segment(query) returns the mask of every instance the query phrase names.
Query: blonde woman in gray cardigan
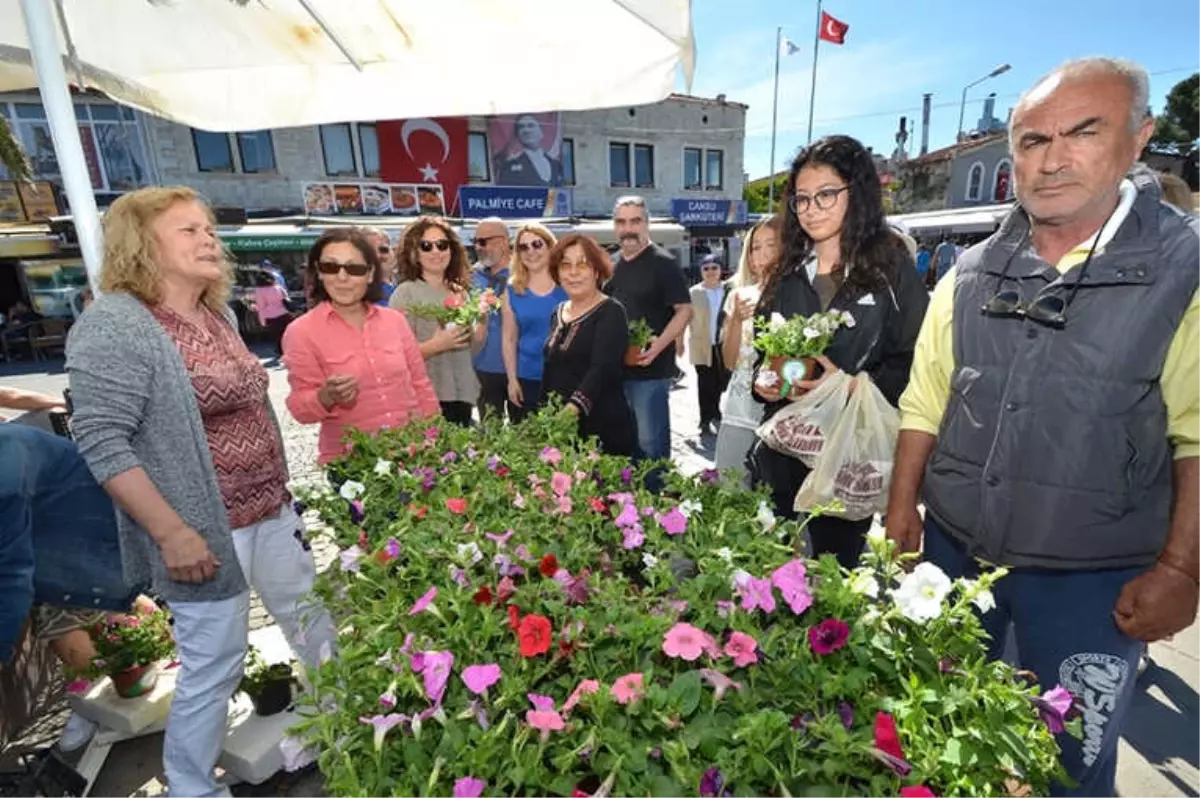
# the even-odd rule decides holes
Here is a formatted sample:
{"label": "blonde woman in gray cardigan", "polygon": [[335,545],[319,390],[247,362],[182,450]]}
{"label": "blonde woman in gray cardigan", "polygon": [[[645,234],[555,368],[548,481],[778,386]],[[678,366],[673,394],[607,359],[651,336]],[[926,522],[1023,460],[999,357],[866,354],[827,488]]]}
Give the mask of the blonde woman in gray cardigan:
{"label": "blonde woman in gray cardigan", "polygon": [[226,304],[231,274],[215,235],[211,211],[196,193],[183,187],[142,189],[120,197],[106,213],[102,295],[81,317],[68,338],[67,365],[74,407],[73,432],[92,472],[118,505],[123,566],[128,583],[147,582],[171,607],[180,666],[164,742],[164,767],[173,795],[203,796],[229,794],[212,776],[226,730],[228,704],[242,675],[249,623],[249,586],[254,586],[300,658],[311,667],[332,647],[335,633],[327,612],[309,599],[314,573],[313,560],[290,502],[282,441],[268,400],[266,371],[242,342]]}

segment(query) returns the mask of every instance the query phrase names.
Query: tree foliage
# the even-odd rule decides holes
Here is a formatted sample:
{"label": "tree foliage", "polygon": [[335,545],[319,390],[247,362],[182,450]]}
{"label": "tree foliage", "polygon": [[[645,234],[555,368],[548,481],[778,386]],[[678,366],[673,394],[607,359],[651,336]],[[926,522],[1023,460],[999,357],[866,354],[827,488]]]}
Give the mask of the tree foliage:
{"label": "tree foliage", "polygon": [[1188,78],[1177,83],[1167,95],[1163,113],[1158,115],[1155,120],[1156,127],[1151,142],[1151,146],[1165,148],[1173,146],[1181,150],[1187,151],[1189,145],[1200,137],[1200,73],[1196,73]]}

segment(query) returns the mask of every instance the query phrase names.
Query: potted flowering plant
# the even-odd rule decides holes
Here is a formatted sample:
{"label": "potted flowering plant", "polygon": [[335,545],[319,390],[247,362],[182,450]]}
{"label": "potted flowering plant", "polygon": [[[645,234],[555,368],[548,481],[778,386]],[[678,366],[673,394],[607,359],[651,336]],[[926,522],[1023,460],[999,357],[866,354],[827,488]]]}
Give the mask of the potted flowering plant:
{"label": "potted flowering plant", "polygon": [[831,558],[807,562],[796,553],[800,526],[774,517],[764,494],[741,490],[710,471],[693,478],[671,471],[659,495],[641,487],[646,467],[599,453],[551,409],[518,425],[485,424],[481,429],[415,425],[370,436],[353,433],[355,447],[339,464],[354,486],[348,494],[319,490],[302,496],[340,549],[335,565],[319,578],[317,589],[339,621],[339,655],[311,673],[313,713],[294,731],[314,748],[330,794],[783,795],[1005,794],[1018,783],[1043,793],[1060,773],[1054,734],[1063,731],[1073,699],[1063,691],[1030,686],[1006,664],[987,661],[978,613],[989,609],[996,570],[975,581],[951,580],[927,563],[910,572],[887,540],[874,538],[862,567],[847,573]]}
{"label": "potted flowering plant", "polygon": [[292,690],[295,679],[293,671],[293,662],[267,663],[257,648],[252,645],[248,649],[244,674],[239,684],[239,689],[250,697],[256,713],[261,716],[268,716],[276,714],[287,708],[292,702]]}
{"label": "potted flowering plant", "polygon": [[88,629],[95,651],[90,676],[96,677],[108,675],[118,695],[123,698],[131,698],[143,695],[153,689],[158,679],[157,663],[172,656],[175,650],[167,612],[160,608],[145,612],[140,606],[136,613],[98,622]]}
{"label": "potted flowering plant", "polygon": [[440,305],[418,304],[409,308],[409,312],[418,317],[434,319],[447,329],[464,328],[471,328],[480,321],[499,311],[501,301],[492,288],[479,291],[469,292],[465,295],[456,293],[447,296]]}
{"label": "potted flowering plant", "polygon": [[755,319],[754,348],[763,353],[767,361],[767,369],[760,370],[759,379],[763,384],[770,386],[782,381],[784,395],[792,383],[815,378],[818,366],[815,358],[825,352],[840,326],[854,327],[854,317],[847,311],[831,310],[806,317],[797,315],[786,320],[780,313],[772,313],[769,319],[760,317]]}
{"label": "potted flowering plant", "polygon": [[655,337],[653,330],[644,319],[638,319],[629,324],[629,337],[624,359],[625,366],[637,366],[640,359]]}

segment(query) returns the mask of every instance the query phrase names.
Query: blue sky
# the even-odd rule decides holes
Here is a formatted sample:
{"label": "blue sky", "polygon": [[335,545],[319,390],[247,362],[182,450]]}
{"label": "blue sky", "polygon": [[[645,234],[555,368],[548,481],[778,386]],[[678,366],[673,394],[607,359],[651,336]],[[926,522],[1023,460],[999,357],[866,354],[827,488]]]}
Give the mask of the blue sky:
{"label": "blue sky", "polygon": [[[917,0],[899,4],[890,0],[826,0],[824,9],[850,26],[845,46],[820,43],[813,136],[845,132],[886,155],[894,149],[899,116],[908,115],[910,155],[919,149],[921,94],[933,92],[929,149],[950,145],[956,132],[962,88],[1006,61],[1013,66],[1009,72],[980,84],[968,93],[965,127],[971,128],[980,115],[985,94],[997,92],[996,115],[1003,120],[1020,93],[1041,75],[1067,58],[1089,55],[1113,55],[1137,60],[1151,73],[1151,101],[1157,113],[1173,84],[1200,69],[1200,4],[1193,0],[1163,0],[1140,7],[1125,0],[1007,0],[997,3],[974,0]],[[776,26],[801,49],[799,53],[781,59],[776,168],[784,168],[806,136],[817,0],[693,0],[693,18],[698,56],[692,94],[711,97],[721,93],[748,106],[744,168],[752,179],[768,174]]]}

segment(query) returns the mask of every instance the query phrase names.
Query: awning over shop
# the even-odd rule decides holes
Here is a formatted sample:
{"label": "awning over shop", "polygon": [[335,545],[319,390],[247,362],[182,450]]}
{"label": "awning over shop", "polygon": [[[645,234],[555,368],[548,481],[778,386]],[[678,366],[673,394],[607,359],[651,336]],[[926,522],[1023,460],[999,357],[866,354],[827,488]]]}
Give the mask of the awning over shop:
{"label": "awning over shop", "polygon": [[952,233],[989,233],[995,230],[1001,219],[1012,209],[1010,205],[979,207],[898,215],[889,217],[889,221],[901,221],[912,235],[940,230]]}
{"label": "awning over shop", "polygon": [[316,231],[303,231],[289,234],[227,233],[223,232],[219,233],[221,240],[230,251],[237,252],[254,252],[308,250],[317,239],[320,234]]}

